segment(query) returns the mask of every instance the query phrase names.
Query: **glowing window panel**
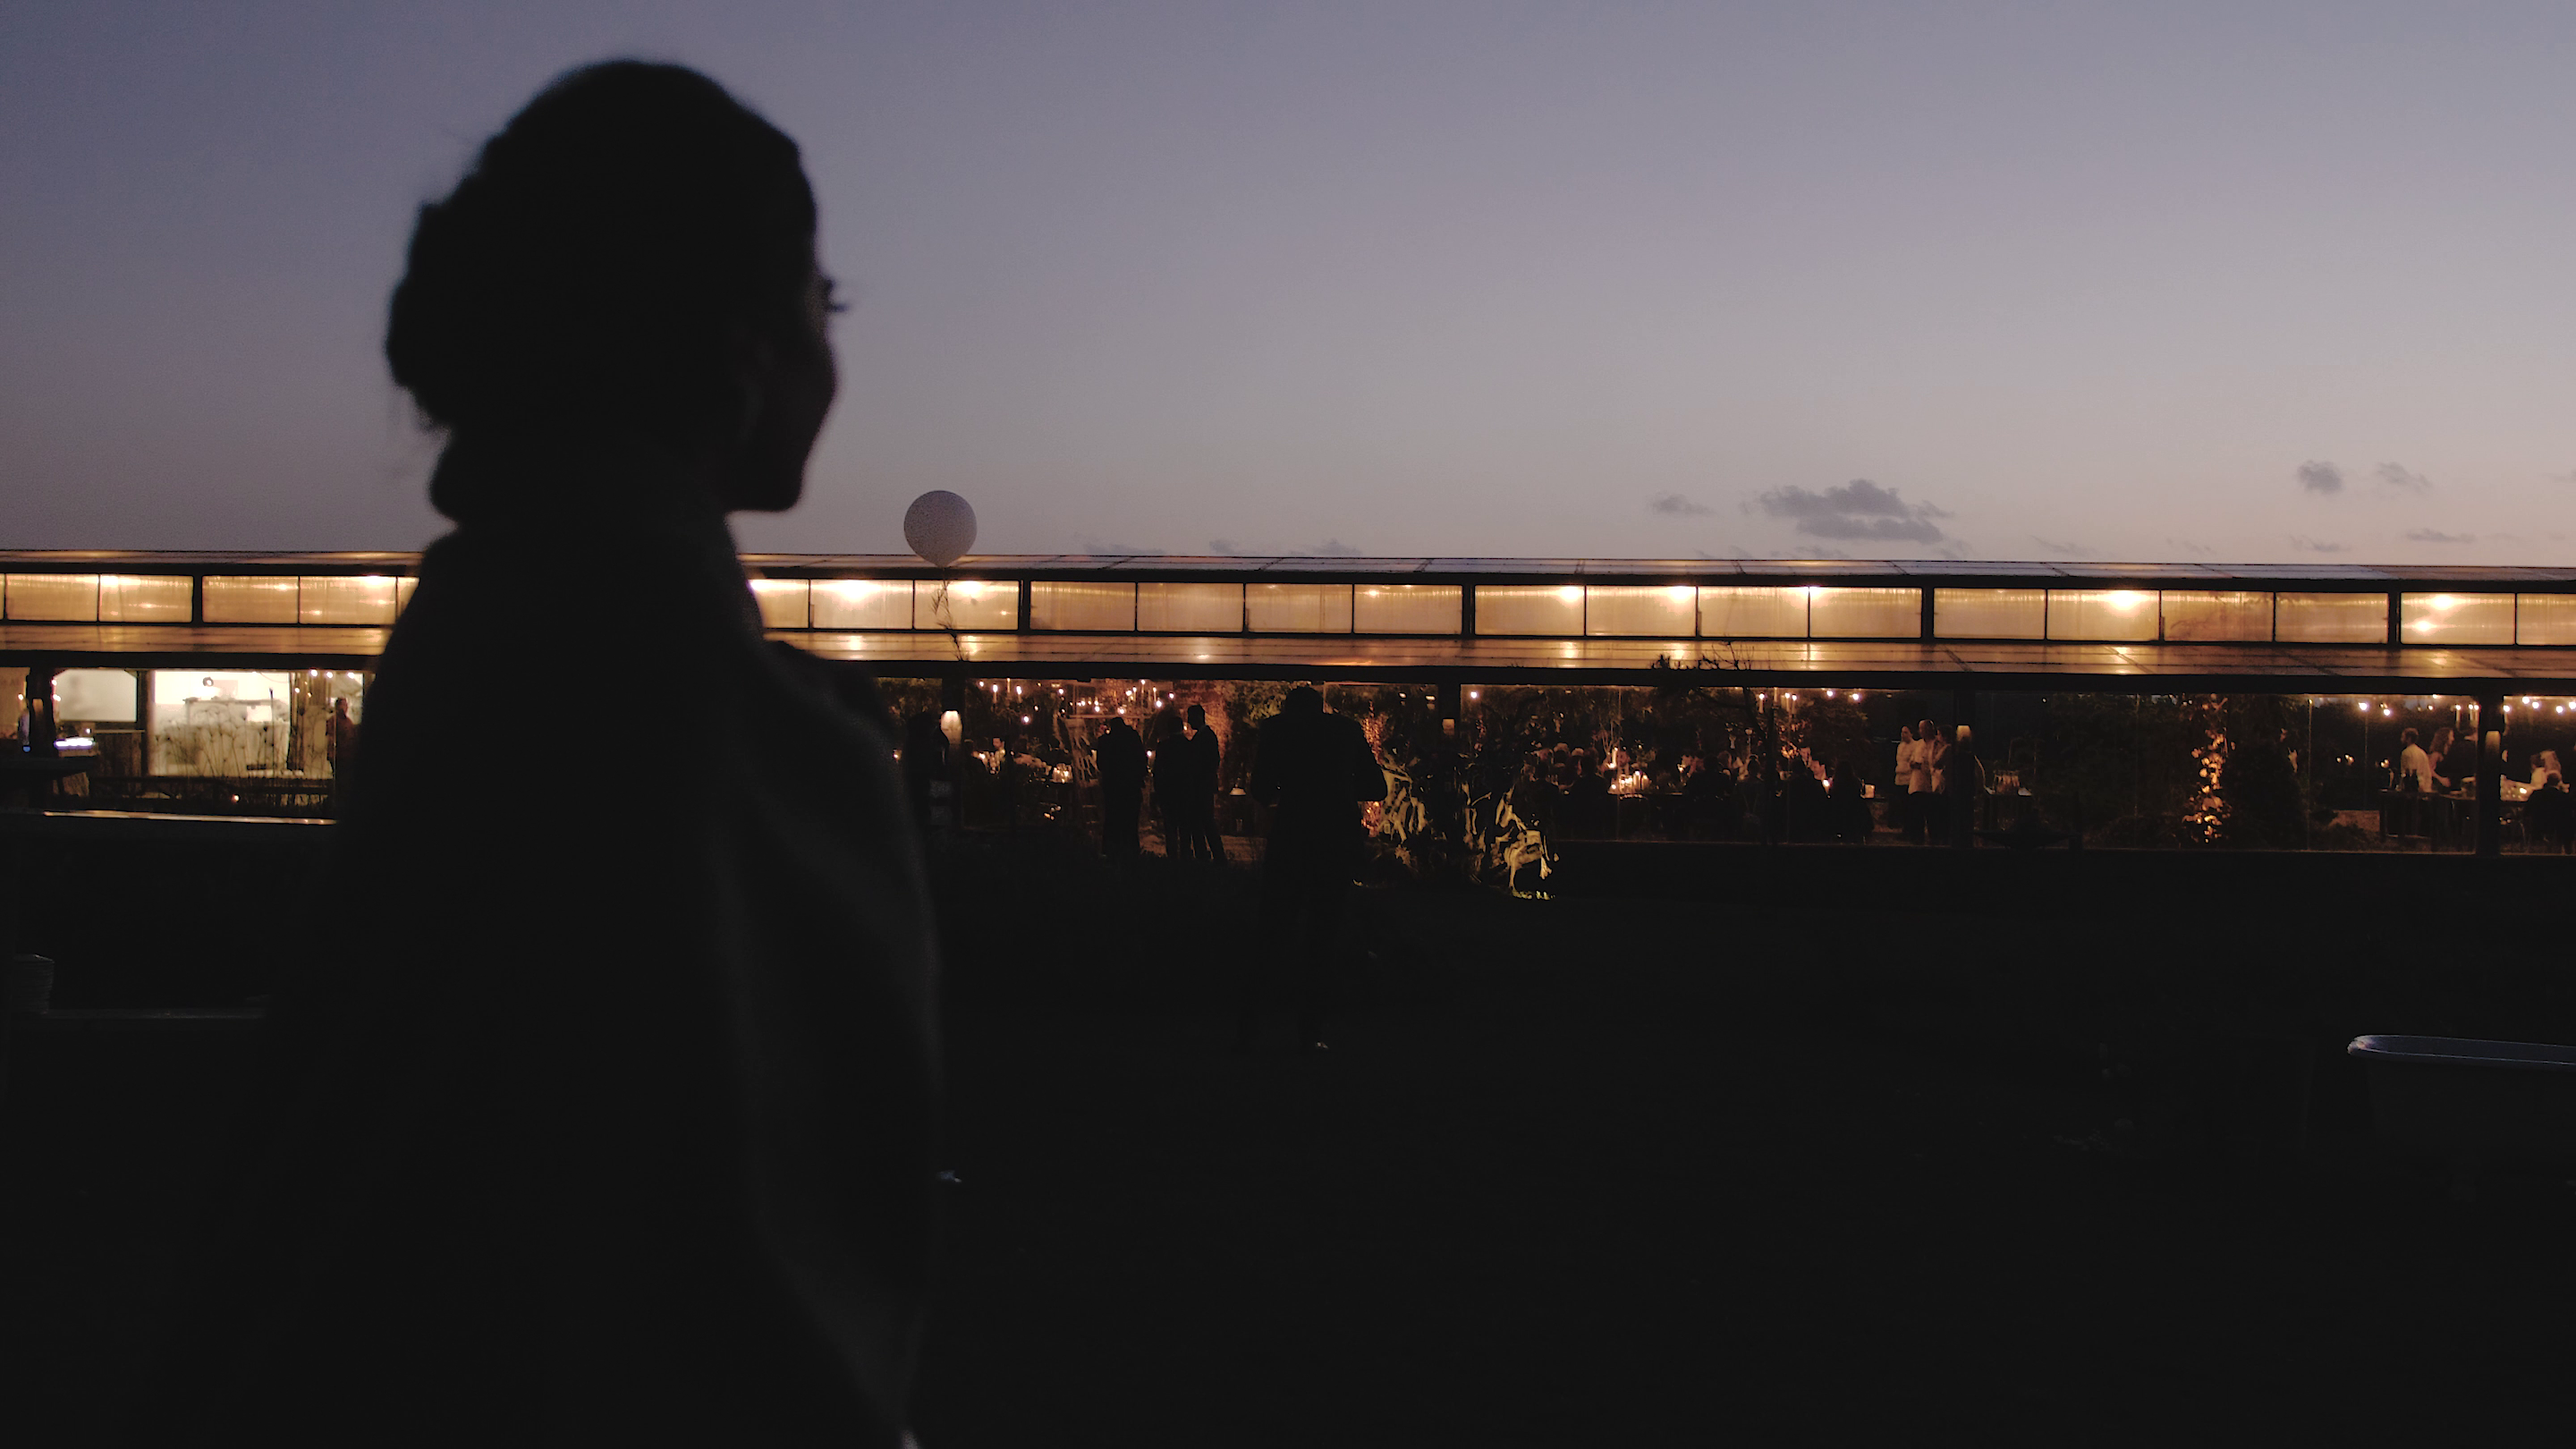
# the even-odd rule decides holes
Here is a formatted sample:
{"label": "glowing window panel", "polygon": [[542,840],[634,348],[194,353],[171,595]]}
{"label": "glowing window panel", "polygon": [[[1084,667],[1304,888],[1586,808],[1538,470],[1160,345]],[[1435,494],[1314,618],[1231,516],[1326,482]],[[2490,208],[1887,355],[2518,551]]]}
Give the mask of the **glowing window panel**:
{"label": "glowing window panel", "polygon": [[1129,632],[1136,628],[1136,587],[1130,583],[1040,581],[1031,584],[1031,626],[1040,630]]}
{"label": "glowing window panel", "polygon": [[2516,642],[2525,645],[2576,645],[2576,595],[2538,594],[2518,595],[2516,634]]}
{"label": "glowing window panel", "polygon": [[396,607],[398,615],[409,606],[418,583],[417,577],[404,576],[397,579]]}
{"label": "glowing window panel", "polygon": [[58,672],[55,677],[56,719],[63,722],[134,724],[138,717],[138,676],[132,671],[113,669],[71,669]]}
{"label": "glowing window panel", "polygon": [[758,607],[763,627],[770,629],[802,629],[808,627],[810,586],[807,581],[794,579],[753,579],[748,582]]}
{"label": "glowing window panel", "polygon": [[1493,636],[1579,636],[1585,632],[1585,589],[1578,584],[1530,586],[1478,585],[1475,590],[1477,634]]}
{"label": "glowing window panel", "polygon": [[204,620],[211,623],[295,624],[298,612],[298,579],[291,577],[209,575],[203,581]]}
{"label": "glowing window panel", "polygon": [[1921,631],[1921,590],[1916,588],[1891,588],[1814,586],[1808,589],[1809,635],[1816,638],[1917,638]]}
{"label": "glowing window panel", "polygon": [[2052,590],[2047,590],[2046,633],[2050,640],[2153,641],[2158,638],[2161,615],[2156,591],[2126,590]]}
{"label": "glowing window panel", "polygon": [[813,581],[810,591],[810,614],[812,627],[819,629],[864,630],[901,630],[913,627],[913,581],[843,580]]}
{"label": "glowing window panel", "polygon": [[1380,634],[1456,634],[1462,630],[1464,591],[1460,585],[1355,585],[1353,621],[1354,632]]}
{"label": "glowing window panel", "polygon": [[1702,637],[1721,638],[1805,637],[1808,623],[1808,589],[1802,587],[1742,586],[1709,586],[1698,591],[1698,610]]}
{"label": "glowing window panel", "polygon": [[2046,637],[2046,589],[1963,589],[1941,588],[1935,590],[1935,635],[1943,638],[2040,639]]}
{"label": "glowing window panel", "polygon": [[2272,639],[2274,597],[2267,591],[2233,591],[2164,590],[2160,600],[2163,639],[2169,642],[2263,642]]}
{"label": "glowing window panel", "polygon": [[99,576],[92,574],[9,574],[6,587],[5,616],[13,620],[69,622],[95,622],[99,614]]}
{"label": "glowing window panel", "polygon": [[1143,631],[1189,633],[1240,633],[1244,626],[1244,591],[1238,584],[1183,583],[1141,583],[1136,586],[1136,627]]}
{"label": "glowing window panel", "polygon": [[192,578],[184,576],[101,575],[99,583],[99,619],[104,622],[187,622],[192,618]]}
{"label": "glowing window panel", "polygon": [[2386,595],[2375,593],[2284,593],[2277,595],[2275,637],[2278,642],[2303,643],[2383,643],[2387,637]]}
{"label": "glowing window panel", "polygon": [[2515,641],[2515,596],[2508,594],[2406,594],[2402,595],[2402,639],[2409,644],[2484,645],[2509,645]]}
{"label": "glowing window panel", "polygon": [[308,576],[299,581],[297,622],[309,625],[386,625],[392,623],[396,613],[396,580],[389,576],[348,577],[334,576]]}
{"label": "glowing window panel", "polygon": [[1018,618],[1018,589],[1015,582],[970,580],[918,580],[914,587],[914,627],[967,630],[999,631],[1016,629]]}
{"label": "glowing window panel", "polygon": [[[1585,632],[1593,636],[1690,638],[1696,633],[1697,589],[1687,585],[1667,586],[1592,586],[1587,591]],[[1479,594],[1479,627],[1482,631],[1482,590]]]}
{"label": "glowing window panel", "polygon": [[1277,584],[1255,583],[1246,586],[1245,608],[1249,626],[1256,633],[1321,633],[1346,634],[1352,631],[1354,612],[1352,585],[1344,584]]}

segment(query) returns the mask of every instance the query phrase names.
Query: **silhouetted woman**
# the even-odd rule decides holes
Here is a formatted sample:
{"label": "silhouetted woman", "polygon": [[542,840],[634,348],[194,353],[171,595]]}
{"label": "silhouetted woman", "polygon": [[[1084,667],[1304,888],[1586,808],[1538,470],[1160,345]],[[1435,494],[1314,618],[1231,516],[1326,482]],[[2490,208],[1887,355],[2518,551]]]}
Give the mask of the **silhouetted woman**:
{"label": "silhouetted woman", "polygon": [[[492,138],[454,194],[421,210],[386,337],[393,375],[448,438],[430,496],[457,527],[431,549],[364,708],[364,755],[339,860],[351,949],[282,990],[205,1280],[175,1339],[138,1437],[147,1442],[897,1444],[928,1270],[935,1086],[933,951],[914,836],[883,719],[846,706],[814,660],[763,640],[725,515],[790,507],[836,385],[811,197],[794,143],[698,74],[619,62],[560,79]],[[571,747],[515,737],[567,671],[595,693]]]}

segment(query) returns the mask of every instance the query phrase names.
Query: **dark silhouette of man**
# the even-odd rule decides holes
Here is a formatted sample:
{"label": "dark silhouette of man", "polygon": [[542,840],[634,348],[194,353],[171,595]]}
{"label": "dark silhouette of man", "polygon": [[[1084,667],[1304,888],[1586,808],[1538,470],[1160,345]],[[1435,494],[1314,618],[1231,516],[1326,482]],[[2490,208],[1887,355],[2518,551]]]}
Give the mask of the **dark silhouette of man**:
{"label": "dark silhouette of man", "polygon": [[350,716],[346,697],[334,697],[331,703],[331,713],[326,723],[325,747],[327,760],[335,778],[346,774],[355,764],[358,723]]}
{"label": "dark silhouette of man", "polygon": [[1946,816],[1956,848],[1967,849],[1974,845],[1979,803],[1984,793],[1982,765],[1975,750],[1971,726],[1962,724],[1957,727],[1955,741],[1941,760],[1944,790],[1947,800]]}
{"label": "dark silhouette of man", "polygon": [[1096,767],[1101,792],[1104,854],[1113,860],[1134,860],[1140,855],[1139,829],[1141,814],[1141,797],[1147,773],[1147,755],[1140,735],[1121,715],[1110,720],[1094,743]]}
{"label": "dark silhouette of man", "polygon": [[1172,749],[1187,756],[1188,771],[1180,782],[1184,793],[1177,802],[1184,811],[1181,831],[1184,856],[1221,864],[1226,856],[1217,830],[1215,794],[1221,777],[1222,753],[1217,737],[1207,722],[1204,707],[1193,703],[1186,712],[1184,738],[1173,742]]}
{"label": "dark silhouette of man", "polygon": [[1271,981],[1285,967],[1295,976],[1299,1038],[1308,1051],[1325,1050],[1323,1012],[1339,927],[1365,838],[1361,805],[1386,798],[1386,779],[1360,725],[1349,717],[1325,712],[1320,694],[1308,685],[1289,692],[1280,713],[1264,723],[1258,733],[1251,790],[1272,811],[1263,869],[1264,942],[1250,954],[1237,1037],[1238,1050],[1250,1047]]}
{"label": "dark silhouette of man", "polygon": [[[331,924],[370,943],[308,962],[277,991],[183,1308],[128,1438],[135,1444],[901,1444],[930,1274],[938,1085],[934,947],[923,864],[884,714],[873,687],[764,636],[727,515],[792,507],[838,383],[811,196],[794,143],[703,76],[672,66],[613,62],[557,80],[494,136],[452,193],[420,210],[385,340],[394,379],[446,438],[429,496],[456,527],[432,546],[366,702],[364,757],[337,845]],[[683,753],[651,731],[593,731],[545,805],[496,824],[480,760],[457,746],[492,663],[524,647],[528,619],[567,616],[596,588],[566,557],[605,559],[634,590],[587,660],[606,676],[684,679],[697,729]]]}

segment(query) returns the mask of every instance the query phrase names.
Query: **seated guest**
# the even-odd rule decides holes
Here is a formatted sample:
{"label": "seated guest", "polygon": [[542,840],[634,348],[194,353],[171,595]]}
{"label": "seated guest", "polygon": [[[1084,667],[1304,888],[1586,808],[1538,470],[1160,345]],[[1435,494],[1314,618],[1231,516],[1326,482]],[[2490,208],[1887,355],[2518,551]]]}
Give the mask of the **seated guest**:
{"label": "seated guest", "polygon": [[2576,841],[2576,797],[2571,797],[2558,774],[2552,771],[2524,802],[2524,815],[2527,834],[2534,843],[2545,843],[2565,853]]}

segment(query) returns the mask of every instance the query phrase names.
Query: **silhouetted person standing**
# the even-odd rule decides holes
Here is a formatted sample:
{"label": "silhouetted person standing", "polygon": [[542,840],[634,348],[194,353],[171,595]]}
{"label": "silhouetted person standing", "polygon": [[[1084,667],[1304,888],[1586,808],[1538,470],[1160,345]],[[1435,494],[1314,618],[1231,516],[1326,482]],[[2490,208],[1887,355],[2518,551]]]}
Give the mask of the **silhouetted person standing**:
{"label": "silhouetted person standing", "polygon": [[1216,793],[1221,776],[1222,749],[1201,705],[1192,704],[1185,714],[1186,735],[1173,746],[1187,755],[1188,763],[1182,802],[1186,812],[1182,830],[1186,856],[1221,864],[1226,856],[1217,830]]}
{"label": "silhouetted person standing", "polygon": [[1979,803],[1983,794],[1983,770],[1974,748],[1971,726],[1964,724],[1957,726],[1955,741],[1941,759],[1944,789],[1947,796],[1946,818],[1956,847],[1964,849],[1974,845]]}
{"label": "silhouetted person standing", "polygon": [[1322,1048],[1324,998],[1340,922],[1365,838],[1360,805],[1386,798],[1385,777],[1359,724],[1346,716],[1326,713],[1318,691],[1303,685],[1288,693],[1280,713],[1264,723],[1258,734],[1251,789],[1272,811],[1263,870],[1264,939],[1251,951],[1237,1036],[1237,1047],[1250,1046],[1270,983],[1284,963],[1296,978],[1299,1039],[1311,1050]]}
{"label": "silhouetted person standing", "polygon": [[1147,772],[1147,754],[1140,735],[1121,715],[1110,720],[1095,742],[1096,767],[1101,791],[1104,854],[1113,859],[1134,860],[1140,855],[1141,798]]}
{"label": "silhouetted person standing", "polygon": [[[458,527],[431,548],[367,702],[365,754],[338,864],[346,930],[372,948],[329,958],[280,989],[199,1283],[134,1436],[145,1443],[899,1443],[928,1278],[934,1186],[934,951],[921,864],[882,709],[852,710],[824,665],[764,639],[725,515],[790,508],[837,385],[811,198],[794,143],[700,75],[674,67],[616,62],[559,79],[488,142],[453,194],[421,209],[386,338],[394,376],[447,438],[430,498]],[[587,731],[580,763],[542,809],[497,819],[478,760],[454,745],[492,670],[524,655],[530,621],[595,615],[604,577],[617,580],[618,625],[586,638],[600,676],[683,680],[694,730],[685,751],[646,729]]]}

